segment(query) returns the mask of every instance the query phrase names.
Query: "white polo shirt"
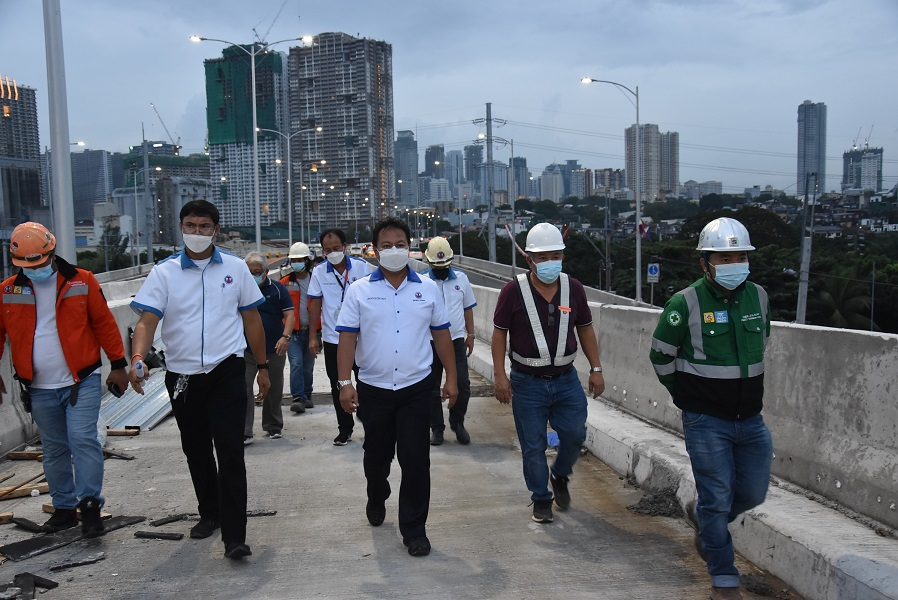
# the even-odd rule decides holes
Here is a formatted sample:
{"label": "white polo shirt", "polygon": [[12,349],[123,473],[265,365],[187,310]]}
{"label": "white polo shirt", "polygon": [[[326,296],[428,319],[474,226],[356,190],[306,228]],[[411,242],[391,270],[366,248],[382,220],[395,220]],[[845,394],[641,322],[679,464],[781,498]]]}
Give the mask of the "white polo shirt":
{"label": "white polo shirt", "polygon": [[430,375],[432,361],[431,330],[449,329],[448,317],[438,287],[428,278],[422,278],[411,269],[397,290],[384,277],[379,267],[368,277],[357,282],[348,289],[338,319],[336,331],[358,332],[355,360],[359,368],[358,381],[383,389],[398,390],[419,382]]}
{"label": "white polo shirt", "polygon": [[322,339],[326,342],[336,344],[339,340],[339,335],[335,329],[340,311],[350,285],[366,276],[376,269],[371,264],[361,259],[346,255],[346,266],[342,275],[327,261],[320,264],[313,269],[307,295],[311,299],[321,299]]}
{"label": "white polo shirt", "polygon": [[159,262],[152,270],[130,305],[135,312],[149,311],[162,318],[161,334],[165,347],[166,369],[182,374],[208,373],[230,355],[242,356],[246,347],[241,312],[262,305],[264,298],[243,259],[214,247],[211,258],[197,261],[190,259],[183,250]]}
{"label": "white polo shirt", "polygon": [[467,334],[464,316],[465,311],[473,308],[477,305],[470,282],[465,273],[450,267],[448,277],[444,280],[435,277],[431,269],[425,272],[436,284],[440,290],[443,298],[450,323],[450,334],[452,339],[465,338]]}

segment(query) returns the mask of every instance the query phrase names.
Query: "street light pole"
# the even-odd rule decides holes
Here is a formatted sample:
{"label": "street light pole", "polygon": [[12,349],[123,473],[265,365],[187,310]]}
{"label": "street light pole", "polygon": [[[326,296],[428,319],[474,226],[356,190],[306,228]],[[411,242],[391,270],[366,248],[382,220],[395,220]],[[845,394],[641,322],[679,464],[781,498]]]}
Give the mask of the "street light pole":
{"label": "street light pole", "polygon": [[252,50],[248,50],[243,46],[230,41],[193,35],[189,39],[194,42],[211,41],[227,44],[233,47],[238,48],[249,56],[251,61],[252,124],[253,146],[254,203],[256,246],[256,251],[261,253],[261,210],[258,152],[258,140],[256,66],[256,56],[266,53],[271,46],[288,41],[300,41],[300,38],[289,38],[272,42],[259,41],[251,44]]}
{"label": "street light pole", "polygon": [[600,80],[589,77],[583,77],[580,82],[585,84],[594,83],[606,83],[615,86],[619,89],[627,92],[633,96],[635,100],[636,117],[635,164],[635,183],[636,211],[635,215],[636,225],[636,288],[635,299],[637,303],[642,303],[642,272],[641,241],[642,237],[640,229],[641,221],[641,173],[640,138],[641,134],[639,120],[639,87],[635,86],[635,91],[619,83],[607,80]]}

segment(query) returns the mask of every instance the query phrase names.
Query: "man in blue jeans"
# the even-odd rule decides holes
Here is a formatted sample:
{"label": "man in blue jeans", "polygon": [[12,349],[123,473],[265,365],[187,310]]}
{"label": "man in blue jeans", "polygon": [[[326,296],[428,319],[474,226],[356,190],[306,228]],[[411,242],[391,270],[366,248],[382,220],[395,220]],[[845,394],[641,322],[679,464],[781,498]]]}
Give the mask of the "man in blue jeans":
{"label": "man in blue jeans", "polygon": [[686,507],[687,517],[696,531],[695,546],[707,565],[712,583],[710,599],[729,600],[741,598],[739,573],[734,564],[734,551],[728,525],[740,514],[762,503],[767,493],[772,457],[772,439],[760,413],[763,405],[764,349],[770,330],[770,306],[765,289],[746,280],[749,273],[748,252],[754,250],[745,227],[735,219],[723,217],[708,223],[700,234],[698,246],[703,277],[669,299],[653,335],[650,359],[661,383],[668,389],[676,406],[681,409],[686,446],[692,466],[699,501]]}
{"label": "man in blue jeans", "polygon": [[300,415],[314,406],[312,399],[313,373],[315,358],[309,348],[309,334],[317,335],[318,324],[310,325],[308,292],[313,264],[308,244],[297,242],[290,247],[288,258],[291,271],[279,281],[287,287],[294,304],[294,329],[289,340],[287,355],[290,366],[289,386],[292,399],[290,410]]}
{"label": "man in blue jeans", "polygon": [[[511,403],[522,454],[524,476],[533,504],[532,520],[539,523],[551,523],[553,495],[559,510],[564,511],[570,506],[569,479],[586,435],[587,400],[573,363],[577,350],[577,337],[590,366],[588,389],[595,398],[605,389],[597,340],[592,324],[592,316],[582,283],[562,272],[564,242],[560,231],[551,224],[539,223],[529,231],[525,249],[530,272],[518,276],[500,291],[494,315],[494,329],[491,346],[494,368],[495,394],[500,403]],[[546,461],[547,425],[551,425],[559,437],[558,453],[550,471]],[[505,373],[505,353],[510,344],[511,380]]]}

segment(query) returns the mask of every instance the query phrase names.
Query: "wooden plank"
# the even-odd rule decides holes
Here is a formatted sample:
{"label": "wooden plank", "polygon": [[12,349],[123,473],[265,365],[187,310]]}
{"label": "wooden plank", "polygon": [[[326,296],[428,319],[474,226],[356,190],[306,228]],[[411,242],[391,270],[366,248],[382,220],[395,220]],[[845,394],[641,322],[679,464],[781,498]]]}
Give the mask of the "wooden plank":
{"label": "wooden plank", "polygon": [[3,512],[1,513],[0,514],[0,524],[6,524],[10,523],[12,518],[13,518],[14,514],[13,512]]}
{"label": "wooden plank", "polygon": [[136,436],[140,434],[140,429],[127,428],[125,429],[107,429],[107,436]]}
{"label": "wooden plank", "polygon": [[32,490],[37,490],[41,495],[49,492],[49,484],[45,482],[39,484],[22,486],[17,489],[7,488],[0,488],[0,493],[3,493],[7,490],[13,489],[0,498],[0,501],[15,498],[23,497],[31,495]]}
{"label": "wooden plank", "polygon": [[[47,502],[42,504],[42,511],[46,513],[52,514],[55,512],[55,508],[52,504],[52,502]],[[109,513],[101,511],[100,516],[104,519],[110,518],[112,515]],[[79,517],[80,515],[80,508],[79,510]]]}
{"label": "wooden plank", "polygon": [[12,451],[7,454],[7,458],[10,460],[42,460],[42,452],[38,451]]}

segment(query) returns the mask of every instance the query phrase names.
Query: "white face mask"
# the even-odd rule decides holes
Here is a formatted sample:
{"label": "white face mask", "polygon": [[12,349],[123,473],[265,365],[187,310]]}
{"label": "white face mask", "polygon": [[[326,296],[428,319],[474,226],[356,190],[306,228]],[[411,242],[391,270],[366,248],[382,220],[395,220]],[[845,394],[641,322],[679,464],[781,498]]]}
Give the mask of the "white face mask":
{"label": "white face mask", "polygon": [[335,266],[339,264],[344,260],[345,256],[344,252],[340,251],[338,252],[330,252],[326,257],[329,263]]}
{"label": "white face mask", "polygon": [[379,250],[379,262],[380,266],[388,271],[395,272],[400,271],[408,265],[409,259],[409,248],[399,248],[395,247],[389,249]]}
{"label": "white face mask", "polygon": [[195,253],[201,253],[208,249],[212,242],[212,236],[208,236],[196,234],[190,234],[182,233],[182,237],[185,245],[189,250]]}

